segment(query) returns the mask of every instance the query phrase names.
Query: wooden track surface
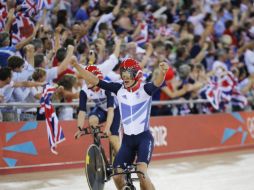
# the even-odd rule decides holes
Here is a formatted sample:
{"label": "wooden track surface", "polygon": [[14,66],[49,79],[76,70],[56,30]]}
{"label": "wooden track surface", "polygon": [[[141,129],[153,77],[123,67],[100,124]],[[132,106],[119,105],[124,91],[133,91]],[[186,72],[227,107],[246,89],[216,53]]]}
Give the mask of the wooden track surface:
{"label": "wooden track surface", "polygon": [[[155,185],[157,190],[238,190],[254,190],[254,149],[249,149],[251,150],[226,153],[205,155],[206,156],[195,156],[176,159],[172,159],[163,161],[156,161],[152,162],[149,171],[152,180]],[[82,169],[70,169],[66,170],[47,172],[41,172],[35,173],[0,176],[0,190],[78,190],[88,190],[84,172]],[[112,181],[105,184],[105,190],[112,190],[116,189]]]}

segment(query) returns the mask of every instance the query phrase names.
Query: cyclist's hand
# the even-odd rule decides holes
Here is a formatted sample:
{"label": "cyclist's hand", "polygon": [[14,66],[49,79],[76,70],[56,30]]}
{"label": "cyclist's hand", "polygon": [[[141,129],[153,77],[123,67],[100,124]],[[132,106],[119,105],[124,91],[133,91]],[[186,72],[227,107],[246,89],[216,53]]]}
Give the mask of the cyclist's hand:
{"label": "cyclist's hand", "polygon": [[103,133],[108,136],[111,136],[111,132],[110,129],[105,128]]}
{"label": "cyclist's hand", "polygon": [[74,134],[75,139],[81,138],[79,137],[85,134],[85,132],[84,131],[78,130],[75,134],[75,136]]}

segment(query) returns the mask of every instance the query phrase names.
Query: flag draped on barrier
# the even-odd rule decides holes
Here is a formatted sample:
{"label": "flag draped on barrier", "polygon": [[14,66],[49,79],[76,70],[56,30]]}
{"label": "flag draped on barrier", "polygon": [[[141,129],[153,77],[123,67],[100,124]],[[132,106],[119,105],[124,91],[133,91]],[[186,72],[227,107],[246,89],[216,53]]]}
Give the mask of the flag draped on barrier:
{"label": "flag draped on barrier", "polygon": [[48,138],[50,145],[52,153],[57,154],[56,148],[57,144],[58,144],[65,140],[64,134],[61,126],[60,125],[56,114],[54,108],[52,104],[52,96],[56,89],[53,85],[47,84],[44,89],[43,92],[40,102],[41,106],[41,111],[45,113],[46,123],[47,128]]}
{"label": "flag draped on barrier", "polygon": [[201,91],[201,96],[209,101],[213,108],[217,110],[223,109],[223,104],[231,102],[232,105],[236,105],[242,108],[244,108],[247,104],[247,100],[245,96],[241,94],[241,93],[237,86],[238,81],[237,80],[233,75],[231,72],[229,72],[217,80],[213,80],[204,87]]}

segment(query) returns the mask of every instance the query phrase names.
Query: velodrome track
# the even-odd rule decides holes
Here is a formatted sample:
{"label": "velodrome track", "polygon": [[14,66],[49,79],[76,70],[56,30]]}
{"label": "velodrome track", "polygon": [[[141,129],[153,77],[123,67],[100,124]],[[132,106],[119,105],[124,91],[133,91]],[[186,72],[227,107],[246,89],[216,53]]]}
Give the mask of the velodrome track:
{"label": "velodrome track", "polygon": [[[242,151],[196,156],[165,160],[166,161],[155,161],[151,163],[149,173],[155,185],[157,190],[235,190],[254,190],[254,149],[250,149]],[[84,172],[82,169],[70,169],[66,170],[63,170],[47,172],[40,172],[0,176],[0,190],[78,190],[88,190]],[[105,190],[112,190],[116,189],[112,181],[110,181],[105,186]]]}

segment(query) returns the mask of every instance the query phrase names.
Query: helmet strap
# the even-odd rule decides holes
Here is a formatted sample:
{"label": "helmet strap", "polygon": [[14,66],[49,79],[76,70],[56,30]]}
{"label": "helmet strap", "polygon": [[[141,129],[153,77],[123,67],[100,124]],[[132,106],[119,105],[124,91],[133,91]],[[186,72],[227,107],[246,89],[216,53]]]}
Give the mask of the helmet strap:
{"label": "helmet strap", "polygon": [[141,82],[141,80],[137,80],[139,81],[135,81],[135,83],[130,87],[127,88],[126,87],[127,91],[132,92],[134,92],[138,90],[140,86]]}

